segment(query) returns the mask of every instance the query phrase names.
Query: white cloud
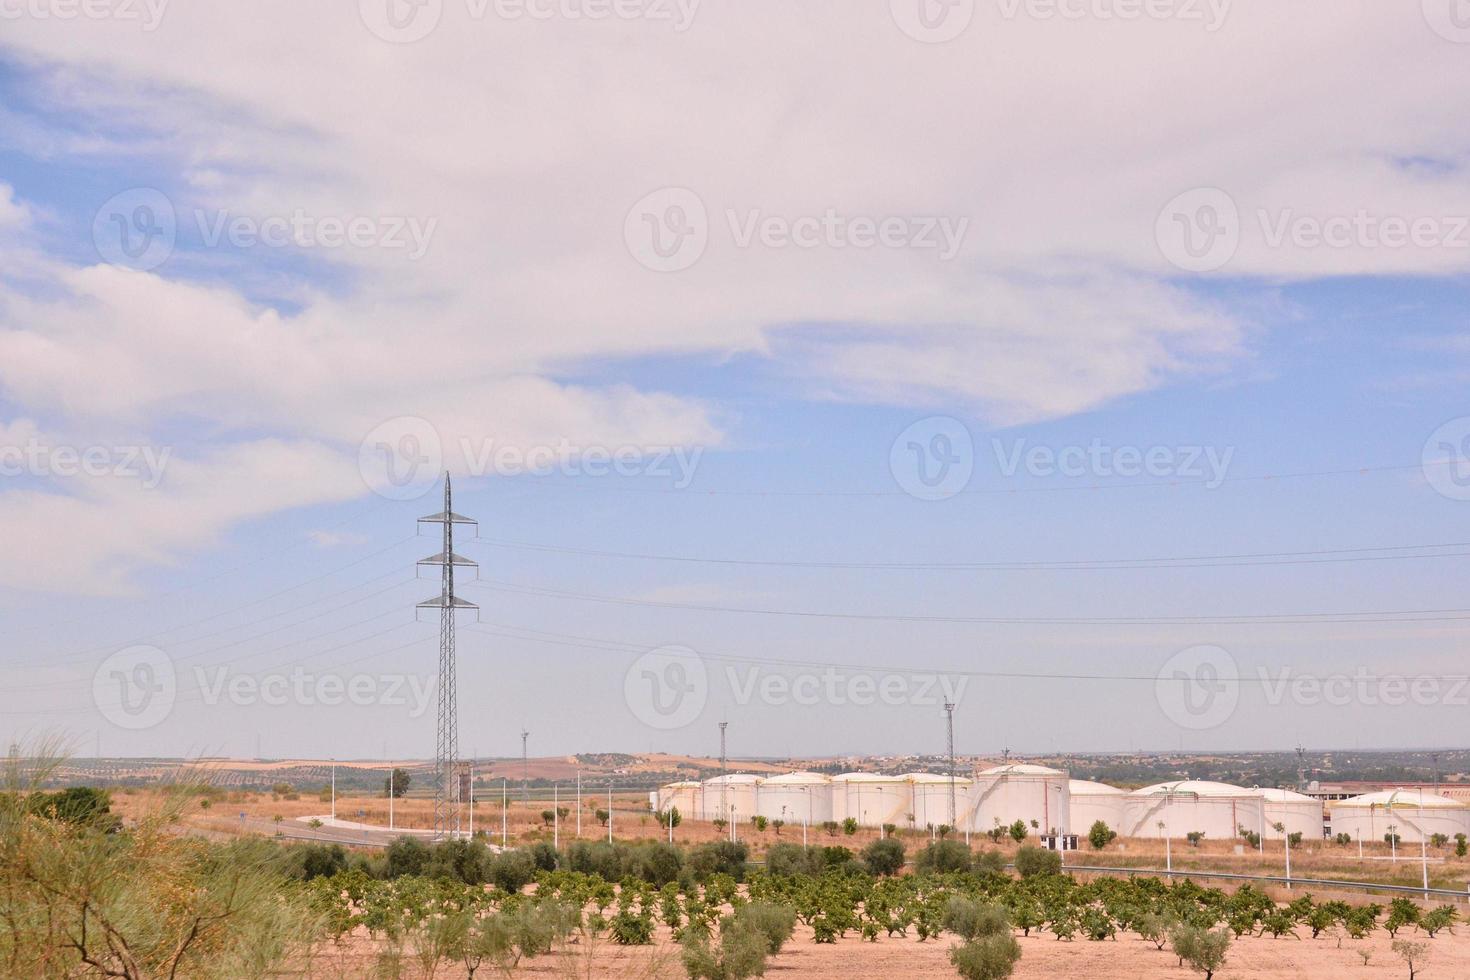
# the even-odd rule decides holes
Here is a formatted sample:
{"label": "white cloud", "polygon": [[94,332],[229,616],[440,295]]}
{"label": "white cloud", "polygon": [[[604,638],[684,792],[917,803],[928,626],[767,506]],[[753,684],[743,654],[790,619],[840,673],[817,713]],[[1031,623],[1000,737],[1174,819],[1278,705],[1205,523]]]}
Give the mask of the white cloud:
{"label": "white cloud", "polygon": [[[1241,360],[1249,334],[1246,315],[1178,284],[1153,235],[1160,208],[1181,191],[1206,185],[1227,189],[1246,219],[1238,255],[1224,273],[1276,280],[1350,274],[1465,272],[1469,250],[1267,247],[1255,214],[1449,216],[1470,211],[1470,90],[1456,84],[1467,51],[1430,31],[1417,6],[1358,0],[1233,6],[1220,31],[1185,22],[1010,19],[984,4],[966,33],[945,45],[918,44],[896,28],[884,3],[703,2],[689,31],[646,21],[554,22],[471,17],[477,6],[446,0],[440,28],[416,45],[386,45],[362,26],[356,4],[255,3],[170,5],[157,31],[115,22],[7,21],[5,47],[46,74],[38,98],[85,119],[89,142],[28,129],[25,145],[98,160],[128,153],[154,161],[188,240],[202,216],[400,216],[437,223],[427,254],[415,263],[396,250],[338,249],[311,253],[339,271],[331,286],[281,273],[277,251],[179,252],[152,274],[45,264],[47,288],[11,286],[0,295],[0,386],[21,411],[71,426],[120,425],[144,432],[184,419],[227,440],[269,433],[288,445],[317,445],[345,470],[358,440],[381,420],[406,413],[430,419],[448,444],[463,437],[526,444],[720,444],[725,421],[717,404],[652,391],[558,380],[619,358],[684,353],[764,353],[810,396],[965,405],[998,424],[1081,412],[1119,397],[1223,371]],[[790,219],[832,212],[851,218],[938,216],[969,220],[962,250],[948,263],[926,249],[740,247],[730,226],[755,214]],[[629,207],[666,185],[693,189],[709,215],[709,247],[689,270],[658,274],[636,263],[622,240]],[[243,498],[204,509],[197,531],[258,510]],[[25,499],[30,508],[125,506],[110,497]],[[307,499],[346,493],[343,474],[322,469]],[[0,227],[24,211],[3,189]]]}

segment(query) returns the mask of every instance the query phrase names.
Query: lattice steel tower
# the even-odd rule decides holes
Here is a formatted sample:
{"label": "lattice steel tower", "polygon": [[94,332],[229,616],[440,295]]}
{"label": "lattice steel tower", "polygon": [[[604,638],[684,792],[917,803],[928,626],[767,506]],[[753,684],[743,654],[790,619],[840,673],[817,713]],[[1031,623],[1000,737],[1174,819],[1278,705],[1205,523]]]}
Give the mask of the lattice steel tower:
{"label": "lattice steel tower", "polygon": [[476,605],[459,598],[454,594],[454,572],[456,567],[474,567],[476,563],[453,553],[453,529],[456,524],[477,526],[477,521],[453,512],[450,476],[446,471],[444,481],[444,503],[442,512],[419,519],[418,523],[442,524],[442,553],[419,561],[418,566],[436,565],[441,567],[441,595],[417,604],[419,608],[438,609],[440,613],[440,645],[438,671],[438,698],[434,796],[434,831],[437,838],[460,834],[461,829],[461,781],[459,777],[455,632],[455,611],[462,609],[478,609]]}
{"label": "lattice steel tower", "polygon": [[956,802],[956,784],[953,715],[956,704],[948,702],[944,702],[944,709],[946,713],[947,723],[946,730],[947,734],[946,751],[948,765],[949,785],[948,789],[949,825],[953,832],[956,828],[957,807]]}

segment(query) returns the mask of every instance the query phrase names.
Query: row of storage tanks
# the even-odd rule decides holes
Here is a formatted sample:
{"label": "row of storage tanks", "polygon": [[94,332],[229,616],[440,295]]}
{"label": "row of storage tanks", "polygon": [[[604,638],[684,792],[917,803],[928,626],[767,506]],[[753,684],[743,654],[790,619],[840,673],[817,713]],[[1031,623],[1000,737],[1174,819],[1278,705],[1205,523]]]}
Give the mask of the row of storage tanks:
{"label": "row of storage tanks", "polygon": [[[1099,819],[1122,837],[1182,837],[1200,831],[1209,839],[1231,839],[1243,828],[1270,840],[1300,832],[1305,840],[1320,839],[1326,828],[1322,801],[1287,790],[1250,788],[1194,779],[1162,783],[1129,792],[1102,783],[1070,779],[1065,772],[1034,764],[1016,763],[990,768],[970,778],[920,772],[893,776],[858,771],[831,777],[804,771],[769,777],[735,774],[667,785],[649,795],[654,809],[676,808],[696,819],[767,817],[793,826],[854,818],[860,826],[892,825],[919,829],[950,823],[950,792],[953,784],[956,829],[983,832],[1021,819],[1031,832],[1085,835]],[[1403,842],[1415,842],[1441,832],[1451,839],[1458,833],[1470,833],[1470,806],[1423,790],[1393,790],[1331,803],[1331,833],[1348,833],[1353,840],[1382,841],[1392,826]]]}

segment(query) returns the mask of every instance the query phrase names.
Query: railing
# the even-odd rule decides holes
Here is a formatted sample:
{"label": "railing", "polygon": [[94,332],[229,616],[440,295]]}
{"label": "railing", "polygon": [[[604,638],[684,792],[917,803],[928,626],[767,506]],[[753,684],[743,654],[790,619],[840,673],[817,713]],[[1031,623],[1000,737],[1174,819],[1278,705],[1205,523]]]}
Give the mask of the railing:
{"label": "railing", "polygon": [[1064,865],[1063,871],[1070,872],[1217,879],[1251,882],[1263,882],[1291,886],[1296,885],[1369,891],[1380,891],[1450,898],[1462,901],[1470,900],[1470,890],[1449,889],[1328,879],[1243,874],[1239,873],[1152,869],[1148,868],[1125,868],[1072,865]]}

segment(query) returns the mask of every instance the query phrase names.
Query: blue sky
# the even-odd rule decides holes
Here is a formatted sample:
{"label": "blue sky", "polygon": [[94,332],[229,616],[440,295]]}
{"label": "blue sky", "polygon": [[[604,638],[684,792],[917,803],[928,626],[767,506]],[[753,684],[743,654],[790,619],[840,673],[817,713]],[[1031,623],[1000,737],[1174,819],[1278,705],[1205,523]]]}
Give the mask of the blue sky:
{"label": "blue sky", "polygon": [[[1235,7],[1217,32],[1183,22],[1048,22],[984,9],[952,40],[915,37],[898,14],[707,5],[677,37],[648,22],[487,24],[453,4],[422,40],[385,37],[365,13],[261,9],[256,17],[170,5],[154,31],[117,21],[13,20],[0,53],[0,447],[96,450],[110,471],[80,476],[51,459],[0,476],[1,586],[8,735],[65,730],[85,754],[430,755],[433,706],[413,700],[433,678],[437,625],[412,607],[439,587],[412,569],[438,542],[408,539],[436,496],[382,495],[374,445],[430,432],[483,539],[457,549],[482,564],[460,635],[461,746],[482,755],[514,753],[523,726],[535,751],[712,751],[724,718],[737,755],[936,752],[943,744],[935,690],[953,690],[962,752],[1434,745],[1460,740],[1466,494],[1443,478],[1467,469],[1467,160],[1455,71],[1469,49],[1428,18],[1364,5],[1325,22],[1283,68],[1283,28],[1306,13]],[[1004,459],[1032,448],[1137,452],[1205,468],[1179,475],[1005,473]],[[963,492],[922,500],[894,441],[965,432]],[[363,704],[265,703],[252,686],[297,669],[363,686]],[[1182,661],[1203,698],[1216,688],[1190,656],[1238,669],[1227,712],[1182,715],[1168,678]],[[551,475],[475,472],[462,446],[561,447]],[[165,215],[176,241],[157,263],[128,257],[94,229]],[[895,704],[792,700],[784,686],[821,673],[836,664],[842,691],[892,683]],[[1206,230],[1225,213],[1230,254],[1202,271],[1169,229]],[[1281,673],[1314,681],[1371,676],[1342,703],[1269,691]],[[1272,64],[1283,75],[1187,96],[1202,68]],[[636,475],[582,476],[587,454],[637,446]],[[164,671],[174,680],[147,723],[116,708]],[[1390,249],[1373,237],[1394,221],[1421,222],[1433,241]],[[1418,703],[1377,704],[1386,677],[1438,686]],[[1312,221],[1353,228],[1341,247],[1312,243]],[[330,221],[362,224],[361,245],[329,245]],[[925,242],[942,228],[965,230],[952,258]],[[959,563],[1081,563],[1104,567],[953,568]],[[1423,463],[1435,431],[1449,433],[1451,458]],[[314,237],[264,244],[297,216]],[[1268,227],[1284,219],[1307,238],[1272,244]],[[158,474],[134,472],[142,447],[165,459]],[[741,87],[756,51],[766,84]],[[858,244],[886,220],[893,244]],[[689,485],[659,466],[695,461]],[[869,72],[840,56],[844,47],[870,54]]]}

